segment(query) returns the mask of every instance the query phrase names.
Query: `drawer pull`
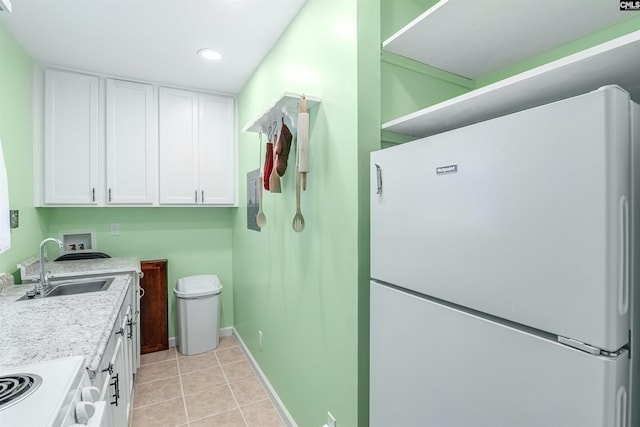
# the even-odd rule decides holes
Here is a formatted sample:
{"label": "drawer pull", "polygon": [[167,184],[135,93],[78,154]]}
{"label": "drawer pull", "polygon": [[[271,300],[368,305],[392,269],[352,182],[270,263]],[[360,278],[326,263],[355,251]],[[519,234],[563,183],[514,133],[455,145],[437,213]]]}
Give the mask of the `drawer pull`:
{"label": "drawer pull", "polygon": [[118,401],[120,397],[119,382],[119,374],[115,373],[117,374],[112,378],[114,380],[109,384],[113,386],[114,386],[114,393],[112,397],[114,398],[114,401],[110,402],[111,406],[112,405],[118,406]]}

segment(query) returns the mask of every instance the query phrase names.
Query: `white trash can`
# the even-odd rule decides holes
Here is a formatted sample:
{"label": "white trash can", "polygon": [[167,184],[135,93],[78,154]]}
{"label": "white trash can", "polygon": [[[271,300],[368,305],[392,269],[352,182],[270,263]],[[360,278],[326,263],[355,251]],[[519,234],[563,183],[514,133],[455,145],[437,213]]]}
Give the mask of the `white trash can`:
{"label": "white trash can", "polygon": [[178,333],[177,342],[178,351],[185,355],[192,355],[210,351],[216,348],[219,342],[219,296],[223,287],[216,275],[196,275],[178,279],[174,292],[176,298],[177,312],[177,329]]}

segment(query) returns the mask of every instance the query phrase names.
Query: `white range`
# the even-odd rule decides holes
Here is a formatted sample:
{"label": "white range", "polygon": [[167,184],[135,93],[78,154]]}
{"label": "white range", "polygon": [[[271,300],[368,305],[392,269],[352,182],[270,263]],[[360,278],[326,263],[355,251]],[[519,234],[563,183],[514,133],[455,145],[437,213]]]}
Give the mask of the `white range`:
{"label": "white range", "polygon": [[23,427],[27,426],[50,427],[61,427],[78,426],[101,427],[106,425],[106,402],[98,400],[101,391],[92,386],[86,371],[84,357],[74,356],[6,370],[0,371],[0,427]]}

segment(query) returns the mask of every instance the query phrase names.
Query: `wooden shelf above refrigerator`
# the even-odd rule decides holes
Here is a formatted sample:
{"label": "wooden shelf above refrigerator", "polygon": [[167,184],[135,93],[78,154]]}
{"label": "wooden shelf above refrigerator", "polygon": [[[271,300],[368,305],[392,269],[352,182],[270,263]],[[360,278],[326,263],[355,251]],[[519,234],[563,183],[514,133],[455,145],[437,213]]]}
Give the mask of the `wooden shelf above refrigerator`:
{"label": "wooden shelf above refrigerator", "polygon": [[423,137],[545,104],[598,89],[602,86],[615,84],[630,92],[632,99],[640,101],[640,30],[631,33],[484,87],[384,123],[382,130],[415,137]]}
{"label": "wooden shelf above refrigerator", "polygon": [[415,60],[460,76],[475,79],[576,39],[583,37],[632,17],[634,13],[620,11],[618,3],[610,0],[572,1],[506,0],[493,0],[489,2],[461,0],[441,0],[383,42],[383,49]]}

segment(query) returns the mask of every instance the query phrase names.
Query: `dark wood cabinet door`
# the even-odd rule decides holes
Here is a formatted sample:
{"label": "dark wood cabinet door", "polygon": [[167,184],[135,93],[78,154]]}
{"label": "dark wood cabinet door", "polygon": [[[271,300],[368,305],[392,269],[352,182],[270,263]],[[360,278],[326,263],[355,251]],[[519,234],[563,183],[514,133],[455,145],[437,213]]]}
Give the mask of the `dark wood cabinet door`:
{"label": "dark wood cabinet door", "polygon": [[140,286],[145,290],[140,301],[140,328],[141,350],[142,354],[161,350],[168,349],[168,300],[167,277],[167,260],[141,261],[141,269],[144,274],[140,282]]}

